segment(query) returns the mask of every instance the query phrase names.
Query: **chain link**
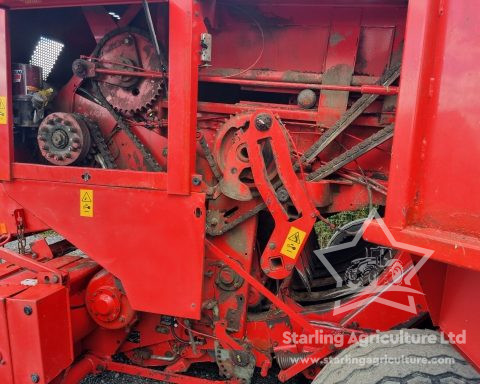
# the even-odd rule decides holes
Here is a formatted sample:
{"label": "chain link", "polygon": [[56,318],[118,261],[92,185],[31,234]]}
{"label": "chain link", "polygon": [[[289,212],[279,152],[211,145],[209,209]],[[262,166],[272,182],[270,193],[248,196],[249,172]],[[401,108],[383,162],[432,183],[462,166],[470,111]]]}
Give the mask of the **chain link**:
{"label": "chain link", "polygon": [[26,241],[25,234],[24,229],[25,231],[24,222],[23,220],[20,216],[17,221],[17,239],[18,253],[24,255],[22,254],[26,254]]}

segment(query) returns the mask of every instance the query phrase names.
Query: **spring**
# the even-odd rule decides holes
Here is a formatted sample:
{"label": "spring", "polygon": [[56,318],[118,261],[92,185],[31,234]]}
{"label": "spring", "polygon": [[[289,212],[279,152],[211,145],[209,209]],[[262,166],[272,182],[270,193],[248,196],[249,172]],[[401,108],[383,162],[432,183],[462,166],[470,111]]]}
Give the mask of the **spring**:
{"label": "spring", "polygon": [[299,362],[310,355],[311,354],[306,352],[300,353],[279,352],[275,354],[275,357],[280,368],[283,370],[287,369],[293,365]]}

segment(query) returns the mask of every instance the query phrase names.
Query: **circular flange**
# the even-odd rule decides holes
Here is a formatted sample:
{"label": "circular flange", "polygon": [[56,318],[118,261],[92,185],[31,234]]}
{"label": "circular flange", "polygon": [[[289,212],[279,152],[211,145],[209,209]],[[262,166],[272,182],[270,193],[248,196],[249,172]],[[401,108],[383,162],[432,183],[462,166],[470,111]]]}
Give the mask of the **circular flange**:
{"label": "circular flange", "polygon": [[86,306],[89,313],[96,323],[105,328],[110,329],[119,329],[128,326],[134,318],[135,312],[132,308],[125,294],[121,288],[119,281],[111,274],[103,270],[96,274],[88,284],[86,292]]}
{"label": "circular flange", "polygon": [[78,115],[59,112],[51,114],[44,119],[39,127],[37,139],[41,154],[48,162],[57,165],[69,165],[82,161],[90,150],[91,146],[91,139],[89,130],[86,121]]}

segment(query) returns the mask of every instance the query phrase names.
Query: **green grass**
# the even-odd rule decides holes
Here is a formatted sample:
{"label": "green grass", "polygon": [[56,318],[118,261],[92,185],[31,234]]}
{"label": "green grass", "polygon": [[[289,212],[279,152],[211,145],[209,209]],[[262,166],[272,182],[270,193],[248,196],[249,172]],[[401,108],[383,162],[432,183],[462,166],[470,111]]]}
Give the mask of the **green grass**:
{"label": "green grass", "polygon": [[[353,211],[343,211],[328,217],[328,220],[333,224],[338,227],[340,227],[348,223],[357,219],[364,218],[368,217],[369,212],[369,208],[367,207],[361,209]],[[320,221],[315,224],[315,230],[317,234],[319,246],[322,248],[326,247],[330,239],[335,232],[335,229],[331,229],[328,225]]]}

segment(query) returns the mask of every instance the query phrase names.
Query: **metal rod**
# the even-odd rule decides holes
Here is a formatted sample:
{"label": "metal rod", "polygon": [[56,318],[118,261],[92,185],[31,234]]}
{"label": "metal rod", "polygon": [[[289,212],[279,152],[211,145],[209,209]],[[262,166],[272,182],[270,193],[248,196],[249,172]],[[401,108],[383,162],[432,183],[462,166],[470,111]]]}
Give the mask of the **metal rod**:
{"label": "metal rod", "polygon": [[[225,78],[218,76],[200,76],[199,80],[203,82],[209,82],[231,84],[235,84],[247,86],[279,88],[298,89],[310,89],[321,90],[340,91],[355,92],[363,94],[388,95],[394,95],[399,93],[399,86],[365,85],[353,86],[325,84],[303,83],[298,83],[275,81],[254,80]],[[96,73],[103,74],[125,76],[131,76],[160,79],[165,78],[165,74],[161,72],[151,71],[128,71],[103,68],[95,68]]]}
{"label": "metal rod", "polygon": [[364,94],[393,95],[399,93],[399,87],[395,86],[369,85],[352,86],[342,85],[321,84],[307,83],[299,83],[276,81],[253,80],[247,79],[243,79],[227,78],[219,76],[204,76],[200,75],[200,81],[244,85],[262,87],[276,87],[298,89],[315,89],[320,90],[343,91],[356,92]]}
{"label": "metal rod", "polygon": [[146,19],[151,38],[152,41],[155,47],[156,52],[159,57],[161,57],[161,53],[160,49],[153,22],[151,15],[149,6],[147,0],[143,0],[142,2]]}
{"label": "metal rod", "polygon": [[211,380],[189,376],[179,374],[170,372],[166,372],[142,367],[109,361],[105,361],[104,364],[105,369],[110,371],[129,374],[130,375],[139,376],[156,380],[159,380],[170,383],[187,384],[234,384],[240,383],[240,380],[231,379],[229,380]]}
{"label": "metal rod", "polygon": [[246,271],[236,262],[227,255],[219,248],[207,239],[206,244],[207,247],[213,255],[222,261],[243,278],[255,289],[264,296],[275,306],[282,311],[295,323],[306,330],[313,333],[315,329],[306,318],[275,295],[256,279]]}

